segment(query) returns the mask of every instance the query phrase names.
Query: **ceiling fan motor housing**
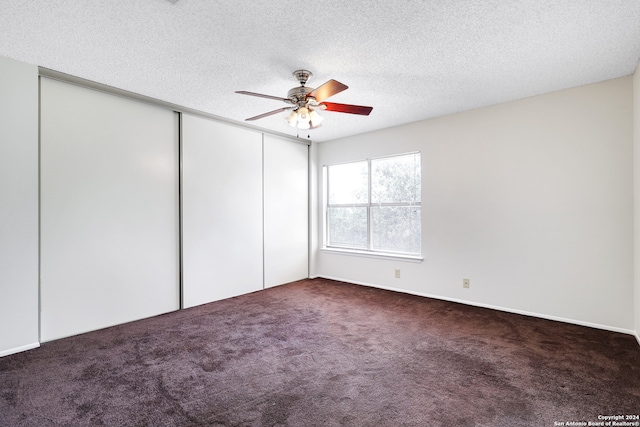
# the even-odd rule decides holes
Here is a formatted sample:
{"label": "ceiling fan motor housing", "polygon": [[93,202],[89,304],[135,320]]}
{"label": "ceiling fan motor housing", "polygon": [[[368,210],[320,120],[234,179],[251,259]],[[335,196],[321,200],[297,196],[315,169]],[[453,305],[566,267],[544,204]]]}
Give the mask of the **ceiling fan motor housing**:
{"label": "ceiling fan motor housing", "polygon": [[298,105],[298,107],[302,107],[306,105],[306,103],[312,98],[307,98],[307,95],[315,89],[313,88],[302,86],[293,88],[288,91],[287,97],[292,100],[294,104]]}

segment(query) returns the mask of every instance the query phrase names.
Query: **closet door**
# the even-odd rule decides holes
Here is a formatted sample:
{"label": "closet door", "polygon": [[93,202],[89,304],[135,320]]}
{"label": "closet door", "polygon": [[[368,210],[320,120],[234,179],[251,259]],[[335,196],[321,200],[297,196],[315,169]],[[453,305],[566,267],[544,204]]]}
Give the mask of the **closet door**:
{"label": "closet door", "polygon": [[0,56],[0,244],[0,357],[38,346],[38,152],[38,70],[36,66],[19,62]]}
{"label": "closet door", "polygon": [[47,341],[179,309],[178,186],[178,115],[172,111],[46,78],[41,78],[41,339]]}
{"label": "closet door", "polygon": [[264,227],[265,263],[265,288],[290,282],[308,277],[308,237],[309,231],[308,218],[309,214],[308,207],[309,200],[308,191],[308,146],[291,140],[265,135],[264,140]]}
{"label": "closet door", "polygon": [[263,288],[262,172],[262,135],[254,131],[240,128],[198,117],[182,114],[182,219],[183,243],[183,307],[189,307],[258,290]]}

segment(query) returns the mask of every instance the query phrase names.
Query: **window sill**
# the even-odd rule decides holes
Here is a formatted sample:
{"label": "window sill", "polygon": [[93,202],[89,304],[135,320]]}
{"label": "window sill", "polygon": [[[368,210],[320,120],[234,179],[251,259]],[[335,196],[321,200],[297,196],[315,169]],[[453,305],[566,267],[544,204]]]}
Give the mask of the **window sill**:
{"label": "window sill", "polygon": [[342,255],[357,256],[381,259],[397,260],[420,263],[425,259],[421,256],[415,255],[409,255],[393,253],[377,252],[365,251],[352,249],[348,249],[328,247],[324,247],[320,250],[324,252]]}

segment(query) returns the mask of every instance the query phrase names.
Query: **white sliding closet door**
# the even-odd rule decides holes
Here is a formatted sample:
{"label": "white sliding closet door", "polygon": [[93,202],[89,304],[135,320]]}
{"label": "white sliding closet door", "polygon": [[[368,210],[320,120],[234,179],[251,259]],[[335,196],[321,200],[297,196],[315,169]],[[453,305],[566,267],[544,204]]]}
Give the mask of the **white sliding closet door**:
{"label": "white sliding closet door", "polygon": [[178,134],[178,115],[172,111],[46,78],[41,78],[41,340],[47,341],[179,309]]}
{"label": "white sliding closet door", "polygon": [[258,290],[263,288],[262,171],[262,135],[257,132],[216,122],[203,118],[182,114],[182,220],[183,242],[183,307],[189,307]]}
{"label": "white sliding closet door", "polygon": [[38,346],[38,157],[38,70],[36,66],[19,62],[0,56],[0,334],[0,357]]}
{"label": "white sliding closet door", "polygon": [[308,146],[297,142],[268,135],[264,135],[264,214],[265,288],[302,279],[308,277],[308,235],[309,231],[308,220]]}

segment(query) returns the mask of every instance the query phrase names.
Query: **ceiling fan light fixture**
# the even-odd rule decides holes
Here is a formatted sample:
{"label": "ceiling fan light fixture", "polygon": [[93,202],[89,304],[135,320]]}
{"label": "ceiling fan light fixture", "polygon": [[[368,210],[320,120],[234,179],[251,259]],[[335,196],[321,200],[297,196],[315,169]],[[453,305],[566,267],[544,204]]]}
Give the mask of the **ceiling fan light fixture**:
{"label": "ceiling fan light fixture", "polygon": [[318,114],[315,110],[311,110],[309,114],[310,121],[312,127],[318,127],[324,119],[323,117]]}
{"label": "ceiling fan light fixture", "polygon": [[306,121],[298,121],[297,126],[295,126],[299,129],[310,129],[311,125],[310,126],[310,122]]}
{"label": "ceiling fan light fixture", "polygon": [[309,111],[306,107],[302,107],[298,109],[298,121],[301,122],[309,122]]}
{"label": "ceiling fan light fixture", "polygon": [[293,110],[285,117],[285,121],[290,125],[294,127],[295,127],[298,121],[298,115],[296,111],[294,110]]}
{"label": "ceiling fan light fixture", "polygon": [[[309,129],[317,125],[312,122],[314,115],[314,111],[305,107],[301,107],[297,109],[292,111],[285,117],[285,121],[291,126],[300,129]],[[316,121],[319,116],[315,113]],[[320,117],[320,122],[322,119]]]}

